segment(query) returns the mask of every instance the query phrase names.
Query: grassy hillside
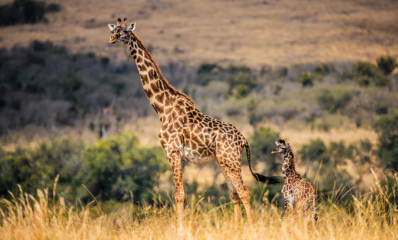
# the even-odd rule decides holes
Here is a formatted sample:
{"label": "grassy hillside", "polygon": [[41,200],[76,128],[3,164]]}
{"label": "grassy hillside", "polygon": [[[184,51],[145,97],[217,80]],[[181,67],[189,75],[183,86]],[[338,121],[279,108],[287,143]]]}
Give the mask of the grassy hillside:
{"label": "grassy hillside", "polygon": [[[126,0],[110,1],[82,1],[77,0],[63,1],[52,0],[47,3],[55,3],[61,6],[61,12],[46,14],[43,24],[7,26],[0,31],[0,46],[11,48],[16,44],[27,45],[33,40],[49,40],[59,45],[64,45],[74,52],[91,51],[99,55],[107,56],[114,60],[126,61],[127,57],[121,47],[108,44],[110,34],[107,24],[114,23],[117,17],[126,17],[131,21],[137,21],[136,32],[146,45],[152,45],[155,60],[162,64],[172,61],[187,61],[191,64],[197,64],[208,61],[223,63],[243,64],[258,68],[262,65],[289,65],[297,63],[344,60],[354,61],[361,60],[373,61],[377,56],[387,53],[398,54],[398,44],[395,40],[398,36],[397,21],[398,2],[389,0],[377,1],[366,0],[342,1],[293,1],[289,0],[277,1],[228,1],[224,0],[220,1],[143,0],[131,2]],[[11,0],[2,0],[3,4]]]}

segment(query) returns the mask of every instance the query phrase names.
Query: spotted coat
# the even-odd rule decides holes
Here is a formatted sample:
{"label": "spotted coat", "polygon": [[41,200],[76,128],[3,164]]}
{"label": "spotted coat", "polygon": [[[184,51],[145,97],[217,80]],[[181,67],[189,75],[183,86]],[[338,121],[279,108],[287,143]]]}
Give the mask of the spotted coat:
{"label": "spotted coat", "polygon": [[182,171],[182,161],[197,164],[205,164],[216,159],[222,173],[225,177],[234,206],[235,223],[239,226],[240,218],[240,202],[242,202],[246,210],[249,223],[253,223],[250,202],[250,191],[243,182],[241,173],[243,148],[246,148],[250,170],[257,180],[267,181],[272,178],[253,173],[251,166],[249,145],[244,136],[231,124],[207,116],[196,109],[193,101],[183,93],[173,88],[163,76],[158,66],[145,46],[134,32],[135,23],[128,26],[122,23],[119,18],[116,25],[108,24],[113,34],[110,39],[110,43],[120,42],[125,44],[129,53],[135,61],[138,69],[144,91],[150,103],[158,115],[161,122],[161,128],[158,135],[161,144],[166,152],[174,178],[179,227],[181,228],[184,221],[184,193]]}
{"label": "spotted coat", "polygon": [[274,154],[283,154],[284,160],[282,167],[282,174],[285,181],[282,189],[282,193],[284,204],[285,209],[289,211],[294,210],[301,210],[304,212],[308,210],[312,207],[312,216],[315,222],[317,218],[316,213],[316,208],[317,190],[313,184],[302,179],[300,175],[296,172],[295,167],[295,156],[293,151],[288,142],[286,145],[284,140],[280,140],[276,142],[277,148],[271,152]]}

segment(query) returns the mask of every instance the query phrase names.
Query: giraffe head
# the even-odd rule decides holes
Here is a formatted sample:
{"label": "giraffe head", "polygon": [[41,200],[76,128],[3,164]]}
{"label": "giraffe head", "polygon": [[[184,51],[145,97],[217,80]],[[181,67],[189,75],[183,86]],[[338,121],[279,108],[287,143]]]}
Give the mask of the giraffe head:
{"label": "giraffe head", "polygon": [[285,154],[288,149],[289,151],[290,146],[288,142],[286,145],[285,141],[280,139],[280,140],[275,142],[276,144],[276,149],[272,151],[272,154]]}
{"label": "giraffe head", "polygon": [[119,42],[126,43],[130,40],[133,35],[131,32],[135,29],[136,23],[133,23],[127,26],[126,24],[127,18],[125,18],[123,23],[122,25],[121,20],[119,17],[117,20],[117,25],[112,24],[108,24],[108,26],[110,29],[112,34],[113,34],[110,38],[109,43],[115,44],[115,43]]}

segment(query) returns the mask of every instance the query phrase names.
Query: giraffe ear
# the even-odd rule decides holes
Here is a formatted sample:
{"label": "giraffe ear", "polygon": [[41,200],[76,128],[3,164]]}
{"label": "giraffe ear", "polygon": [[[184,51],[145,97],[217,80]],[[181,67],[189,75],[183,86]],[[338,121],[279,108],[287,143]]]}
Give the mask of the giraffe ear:
{"label": "giraffe ear", "polygon": [[136,23],[134,23],[130,24],[127,28],[127,31],[133,31],[135,29],[136,25]]}
{"label": "giraffe ear", "polygon": [[109,27],[111,31],[112,31],[117,27],[113,24],[108,24],[108,28]]}
{"label": "giraffe ear", "polygon": [[280,144],[277,140],[275,143],[276,143],[276,147],[277,146]]}
{"label": "giraffe ear", "polygon": [[290,146],[290,145],[288,141],[286,146],[287,146],[288,149]]}

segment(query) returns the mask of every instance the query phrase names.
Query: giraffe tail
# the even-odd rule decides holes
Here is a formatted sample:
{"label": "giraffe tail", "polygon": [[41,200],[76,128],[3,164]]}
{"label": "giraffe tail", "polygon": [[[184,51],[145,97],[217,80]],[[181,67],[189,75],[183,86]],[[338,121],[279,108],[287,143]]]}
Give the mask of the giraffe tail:
{"label": "giraffe tail", "polygon": [[250,149],[248,143],[246,142],[244,146],[246,149],[247,156],[249,168],[251,172],[255,179],[259,182],[263,182],[269,184],[276,184],[281,183],[281,179],[280,177],[272,176],[267,176],[269,177],[256,173],[254,173],[251,166],[251,160]]}

